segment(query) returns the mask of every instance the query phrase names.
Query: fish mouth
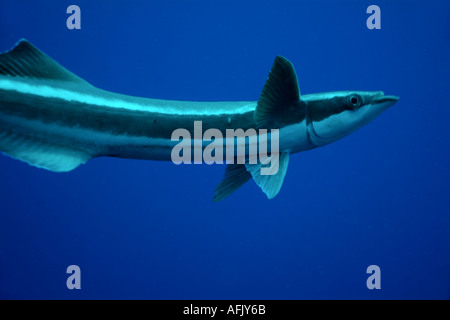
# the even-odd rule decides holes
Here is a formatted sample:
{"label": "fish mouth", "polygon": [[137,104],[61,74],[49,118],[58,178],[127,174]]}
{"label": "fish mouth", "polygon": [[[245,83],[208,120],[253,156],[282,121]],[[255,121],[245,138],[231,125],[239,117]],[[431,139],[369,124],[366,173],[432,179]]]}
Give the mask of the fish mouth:
{"label": "fish mouth", "polygon": [[375,97],[372,101],[372,103],[383,103],[387,102],[392,104],[392,105],[396,103],[399,99],[399,97],[398,96],[390,95],[382,95]]}

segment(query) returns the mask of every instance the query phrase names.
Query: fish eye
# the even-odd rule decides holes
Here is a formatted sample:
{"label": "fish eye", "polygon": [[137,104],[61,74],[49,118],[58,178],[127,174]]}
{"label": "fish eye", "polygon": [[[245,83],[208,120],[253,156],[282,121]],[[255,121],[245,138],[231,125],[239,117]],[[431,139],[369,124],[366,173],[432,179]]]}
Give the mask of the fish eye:
{"label": "fish eye", "polygon": [[355,109],[359,107],[361,104],[362,100],[360,96],[358,95],[351,95],[348,100],[349,106],[351,109]]}

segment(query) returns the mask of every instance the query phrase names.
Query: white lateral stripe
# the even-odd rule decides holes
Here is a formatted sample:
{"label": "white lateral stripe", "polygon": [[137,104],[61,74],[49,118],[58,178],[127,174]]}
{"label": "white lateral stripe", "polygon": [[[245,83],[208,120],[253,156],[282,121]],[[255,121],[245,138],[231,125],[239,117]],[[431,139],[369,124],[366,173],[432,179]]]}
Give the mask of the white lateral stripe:
{"label": "white lateral stripe", "polygon": [[[24,82],[0,79],[0,89],[5,90],[10,90],[25,94],[40,96],[46,98],[52,98],[64,100],[69,102],[74,101],[85,104],[111,108],[124,109],[135,111],[139,111],[177,115],[186,115],[190,114],[207,115],[238,114],[253,111],[255,107],[255,103],[251,103],[240,106],[234,109],[230,108],[225,109],[214,106],[210,108],[202,108],[201,110],[191,109],[188,106],[193,102],[186,102],[187,108],[180,109],[164,105],[161,106],[149,104],[140,104],[133,102],[113,98],[109,99],[97,96],[78,92],[60,88],[56,88],[46,85],[31,85]],[[169,100],[162,100],[166,105]]]}

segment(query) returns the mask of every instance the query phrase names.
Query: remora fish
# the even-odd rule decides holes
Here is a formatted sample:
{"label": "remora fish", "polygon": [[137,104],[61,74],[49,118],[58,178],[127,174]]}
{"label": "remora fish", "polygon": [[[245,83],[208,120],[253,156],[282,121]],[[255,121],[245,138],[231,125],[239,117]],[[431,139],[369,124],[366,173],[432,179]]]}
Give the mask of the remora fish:
{"label": "remora fish", "polygon": [[260,128],[279,129],[279,171],[274,175],[259,175],[260,164],[228,164],[223,179],[216,189],[214,200],[218,201],[228,196],[252,177],[270,199],[276,196],[281,188],[286,172],[290,154],[326,145],[347,135],[368,123],[398,101],[397,96],[387,96],[382,92],[345,91],[300,95],[296,73],[291,63],[283,57],[276,57],[258,102],[194,102],[151,99],[127,96],[98,89],[64,68],[55,61],[25,40],[21,40],[12,50],[0,55],[0,149],[3,153],[37,167],[57,172],[70,171],[93,158],[103,156],[157,160],[171,160],[171,150],[178,143],[171,140],[172,131],[179,128],[192,129],[194,121],[202,120],[204,130],[215,128],[220,130]]}

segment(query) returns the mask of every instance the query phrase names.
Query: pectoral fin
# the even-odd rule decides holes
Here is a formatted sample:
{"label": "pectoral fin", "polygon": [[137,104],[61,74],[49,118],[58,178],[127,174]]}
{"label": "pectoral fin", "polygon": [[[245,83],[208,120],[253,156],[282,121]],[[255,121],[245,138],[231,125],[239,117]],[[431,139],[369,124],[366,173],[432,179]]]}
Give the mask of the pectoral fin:
{"label": "pectoral fin", "polygon": [[296,73],[292,63],[283,57],[277,56],[274,62],[259,99],[257,105],[254,115],[255,122],[259,128],[276,129],[291,123],[300,122],[304,115],[304,105],[300,100],[300,92]]}
{"label": "pectoral fin", "polygon": [[[302,122],[306,115],[306,104],[300,100],[300,92],[296,73],[292,64],[286,59],[278,55],[275,60],[257,104],[254,116],[255,122],[258,128],[273,129],[278,129],[290,124]],[[228,165],[223,179],[216,189],[214,201],[219,201],[230,195],[252,177],[256,183],[270,199],[274,198],[279,192],[282,186],[289,162],[289,152],[281,152],[277,158],[273,154],[271,159],[277,163],[271,163],[270,166],[279,170],[266,175],[261,174],[261,169],[269,166],[269,164],[262,164]]]}

